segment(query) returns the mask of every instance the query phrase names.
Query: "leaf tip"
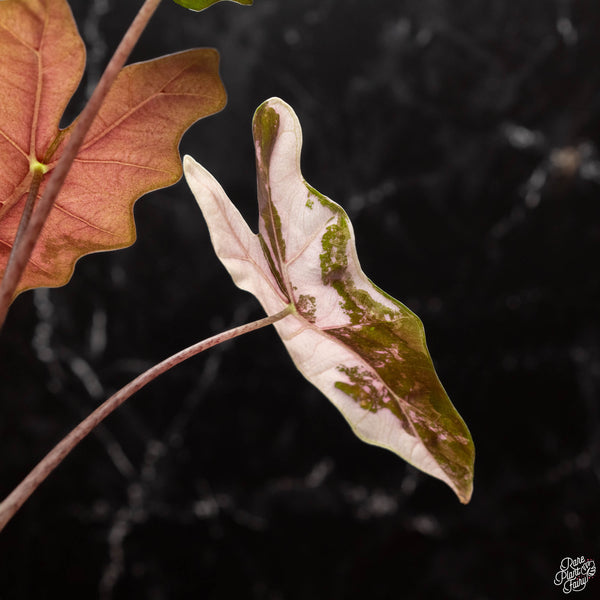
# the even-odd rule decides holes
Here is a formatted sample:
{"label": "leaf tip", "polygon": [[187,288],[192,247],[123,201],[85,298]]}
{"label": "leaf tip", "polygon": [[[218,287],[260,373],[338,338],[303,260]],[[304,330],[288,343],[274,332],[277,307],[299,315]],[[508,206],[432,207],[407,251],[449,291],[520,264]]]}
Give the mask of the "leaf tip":
{"label": "leaf tip", "polygon": [[[191,156],[186,154],[183,158],[183,171],[188,185],[192,180],[196,186],[206,187],[206,181],[208,178],[212,179],[212,177],[204,167]],[[194,189],[198,190],[198,187],[189,186]]]}
{"label": "leaf tip", "polygon": [[467,433],[467,439],[463,441],[464,446],[463,450],[457,458],[457,464],[452,468],[448,469],[446,474],[448,478],[446,481],[458,498],[461,503],[467,505],[470,501],[473,493],[474,483],[474,469],[475,449],[472,439],[463,421],[463,425]]}
{"label": "leaf tip", "polygon": [[461,486],[457,486],[453,487],[453,489],[462,505],[468,505],[472,497],[473,491],[473,473],[471,470],[469,477],[465,480]]}
{"label": "leaf tip", "polygon": [[255,112],[253,120],[253,132],[255,143],[257,146],[257,158],[259,157],[264,166],[269,164],[271,155],[278,136],[280,120],[279,112],[272,106],[277,102],[284,102],[277,98],[272,98],[259,106]]}

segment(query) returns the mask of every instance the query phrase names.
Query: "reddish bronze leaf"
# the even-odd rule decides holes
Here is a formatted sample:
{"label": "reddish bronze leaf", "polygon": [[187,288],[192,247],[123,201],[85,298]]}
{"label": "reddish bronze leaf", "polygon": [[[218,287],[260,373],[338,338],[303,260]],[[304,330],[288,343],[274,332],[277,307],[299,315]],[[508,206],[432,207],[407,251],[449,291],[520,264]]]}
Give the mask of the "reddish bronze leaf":
{"label": "reddish bronze leaf", "polygon": [[[182,134],[196,120],[222,109],[227,98],[218,73],[218,53],[211,49],[196,49],[125,67],[119,75],[89,131],[45,226],[17,291],[34,287],[63,285],[68,281],[78,258],[88,253],[125,247],[135,241],[133,203],[148,191],[176,183],[182,172],[178,146]],[[41,163],[47,167],[45,179],[59,159],[73,127],[60,131],[57,124],[82,75],[85,61],[85,51],[66,0],[6,0],[0,3],[0,161],[3,166],[0,172],[0,275],[4,272],[32,178],[32,170]]]}

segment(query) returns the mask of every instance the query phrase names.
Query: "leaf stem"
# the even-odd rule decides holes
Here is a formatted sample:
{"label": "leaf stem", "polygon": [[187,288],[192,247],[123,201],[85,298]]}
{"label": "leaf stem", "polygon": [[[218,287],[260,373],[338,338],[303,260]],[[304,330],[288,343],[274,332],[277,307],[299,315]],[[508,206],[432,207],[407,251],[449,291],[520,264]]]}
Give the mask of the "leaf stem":
{"label": "leaf stem", "polygon": [[18,228],[15,237],[12,250],[8,260],[6,270],[10,269],[10,265],[15,259],[16,252],[15,249],[19,247],[25,232],[30,222],[38,192],[45,172],[40,169],[34,169],[31,183],[27,199],[20,219]]}
{"label": "leaf stem", "polygon": [[32,215],[28,226],[13,246],[5,272],[0,285],[0,329],[4,322],[17,287],[43,227],[74,160],[94,119],[111,87],[161,0],[145,0],[143,4],[114,53],[93,93],[79,117],[62,155],[49,177],[47,185]]}
{"label": "leaf stem", "polygon": [[37,488],[63,460],[80,441],[117,408],[135,393],[159,376],[182,362],[214,346],[239,336],[275,323],[293,312],[293,305],[289,305],[276,314],[239,326],[206,339],[191,346],[171,356],[147,370],[110,397],[86,418],[82,421],[45,456],[24,479],[5,499],[0,505],[0,532]]}

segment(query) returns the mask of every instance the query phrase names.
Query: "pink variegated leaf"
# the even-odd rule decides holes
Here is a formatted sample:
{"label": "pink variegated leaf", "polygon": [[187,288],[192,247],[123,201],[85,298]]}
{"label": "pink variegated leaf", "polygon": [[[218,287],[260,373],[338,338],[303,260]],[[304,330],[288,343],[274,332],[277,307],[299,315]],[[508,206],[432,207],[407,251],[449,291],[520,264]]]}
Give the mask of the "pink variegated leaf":
{"label": "pink variegated leaf", "polygon": [[450,401],[435,372],[426,344],[422,323],[414,313],[373,284],[362,271],[357,257],[352,225],[343,208],[305,183],[300,170],[301,128],[293,109],[276,97],[259,106],[254,117],[253,128],[256,151],[259,207],[259,234],[254,234],[216,180],[188,155],[184,160],[184,173],[206,219],[214,249],[238,286],[257,296],[268,315],[292,305],[292,313],[274,325],[300,372],[332,401],[362,440],[391,450],[421,470],[447,483],[465,504],[472,494],[474,446],[468,429]]}

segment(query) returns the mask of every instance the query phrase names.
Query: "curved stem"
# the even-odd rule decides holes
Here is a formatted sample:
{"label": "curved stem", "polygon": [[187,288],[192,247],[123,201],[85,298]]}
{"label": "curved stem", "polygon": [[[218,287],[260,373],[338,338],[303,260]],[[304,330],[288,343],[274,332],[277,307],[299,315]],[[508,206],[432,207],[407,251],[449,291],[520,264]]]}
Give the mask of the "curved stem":
{"label": "curved stem", "polygon": [[6,498],[0,505],[0,532],[29,497],[81,440],[87,436],[92,430],[132,395],[159,376],[180,363],[215,345],[272,324],[284,318],[293,311],[293,305],[289,305],[284,309],[276,314],[234,328],[211,337],[189,347],[173,355],[152,367],[115,393],[80,423],[46,455],[26,477]]}
{"label": "curved stem", "polygon": [[19,223],[12,250],[7,263],[7,271],[10,267],[10,264],[15,260],[16,248],[18,248],[22,241],[25,232],[30,222],[38,192],[45,172],[39,169],[35,169],[33,175],[28,195]]}
{"label": "curved stem", "polygon": [[19,245],[14,244],[9,261],[0,285],[0,329],[4,323],[10,305],[15,295],[16,289],[29,260],[44,224],[76,156],[92,123],[112,85],[161,0],[145,0],[145,1],[114,53],[93,93],[79,117],[63,153],[48,179],[48,183],[31,218],[29,225],[21,237]]}

